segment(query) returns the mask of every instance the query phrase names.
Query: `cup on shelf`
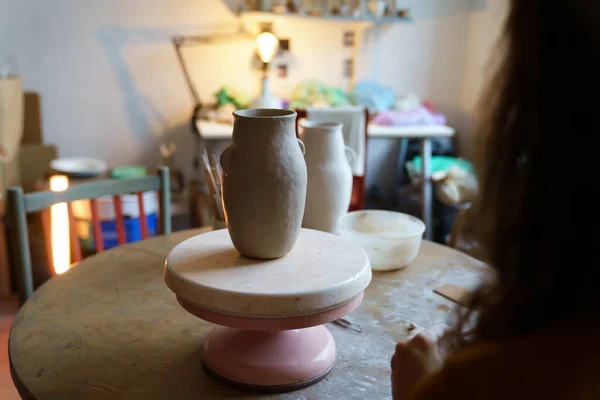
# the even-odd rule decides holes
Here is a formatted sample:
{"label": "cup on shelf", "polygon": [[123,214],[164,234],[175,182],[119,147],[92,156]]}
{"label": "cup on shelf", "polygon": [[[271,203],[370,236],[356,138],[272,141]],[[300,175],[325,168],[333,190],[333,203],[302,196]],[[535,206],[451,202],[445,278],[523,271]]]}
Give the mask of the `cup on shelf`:
{"label": "cup on shelf", "polygon": [[385,0],[369,0],[367,4],[368,9],[372,16],[379,18],[383,17],[386,11],[387,4],[386,4]]}

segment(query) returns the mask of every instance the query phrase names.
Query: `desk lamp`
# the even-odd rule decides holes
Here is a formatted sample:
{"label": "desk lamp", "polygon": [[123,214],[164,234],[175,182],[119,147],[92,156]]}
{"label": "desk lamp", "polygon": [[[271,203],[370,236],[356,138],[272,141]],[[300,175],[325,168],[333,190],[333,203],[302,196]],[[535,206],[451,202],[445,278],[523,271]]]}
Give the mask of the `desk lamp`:
{"label": "desk lamp", "polygon": [[270,88],[270,84],[268,75],[269,65],[277,53],[279,42],[278,38],[271,31],[269,24],[265,24],[262,28],[262,32],[256,37],[256,41],[257,53],[262,63],[262,69],[263,75],[261,87],[261,95],[253,102],[252,107],[257,108],[281,108],[282,104],[280,99],[275,98],[271,93]]}

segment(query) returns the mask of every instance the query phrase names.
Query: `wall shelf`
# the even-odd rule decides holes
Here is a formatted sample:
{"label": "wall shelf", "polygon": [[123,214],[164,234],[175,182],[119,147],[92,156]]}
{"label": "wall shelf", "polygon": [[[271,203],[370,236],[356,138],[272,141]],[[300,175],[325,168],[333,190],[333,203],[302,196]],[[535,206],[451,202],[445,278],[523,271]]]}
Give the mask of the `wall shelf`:
{"label": "wall shelf", "polygon": [[330,21],[350,23],[361,23],[378,24],[410,23],[414,20],[409,17],[404,17],[386,16],[378,18],[367,15],[361,17],[357,17],[338,15],[331,15],[313,16],[305,14],[283,13],[278,13],[262,11],[243,11],[238,14],[243,17],[248,17],[252,19],[263,19],[286,18],[292,18],[317,21]]}

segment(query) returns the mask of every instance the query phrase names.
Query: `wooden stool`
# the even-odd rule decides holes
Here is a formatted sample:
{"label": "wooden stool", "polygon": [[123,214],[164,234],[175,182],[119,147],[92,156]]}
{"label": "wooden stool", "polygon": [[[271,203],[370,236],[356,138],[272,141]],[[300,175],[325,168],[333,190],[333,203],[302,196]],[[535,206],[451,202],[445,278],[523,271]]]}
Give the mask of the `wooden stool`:
{"label": "wooden stool", "polygon": [[220,325],[212,330],[205,343],[203,364],[208,373],[233,386],[268,392],[283,392],[296,390],[313,384],[324,378],[332,370],[336,355],[334,339],[323,324],[343,317],[358,306],[371,279],[371,268],[367,257],[363,250],[335,235],[303,228],[295,247],[288,255],[276,260],[254,260],[240,255],[233,246],[227,230],[220,230],[199,235],[182,242],[171,251],[166,262],[164,278],[168,286],[177,296],[178,302],[190,313],[202,319]]}

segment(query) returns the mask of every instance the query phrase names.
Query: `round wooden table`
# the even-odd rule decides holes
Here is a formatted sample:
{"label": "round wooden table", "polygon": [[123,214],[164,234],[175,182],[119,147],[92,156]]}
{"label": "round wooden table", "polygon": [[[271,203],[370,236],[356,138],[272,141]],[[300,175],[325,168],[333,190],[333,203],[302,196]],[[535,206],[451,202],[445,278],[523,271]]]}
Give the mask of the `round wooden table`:
{"label": "round wooden table", "polygon": [[374,273],[370,286],[365,290],[363,304],[346,318],[362,327],[362,333],[333,324],[327,325],[338,346],[338,361],[331,374],[319,383],[296,392],[269,396],[242,392],[223,386],[206,375],[202,368],[202,355],[205,337],[216,326],[197,318],[183,309],[163,281],[164,260],[175,245],[206,230],[191,230],[132,244],[101,253],[85,260],[64,275],[54,278],[38,289],[16,316],[10,335],[9,350],[11,372],[16,386],[23,398],[40,400],[53,399],[217,399],[236,398],[321,399],[390,399],[390,360],[396,341],[406,338],[410,322],[423,326],[446,321],[451,315],[453,303],[433,293],[433,289],[445,284],[454,284],[467,288],[475,284],[486,269],[483,264],[450,248],[425,241],[416,260],[406,268],[397,272]]}

